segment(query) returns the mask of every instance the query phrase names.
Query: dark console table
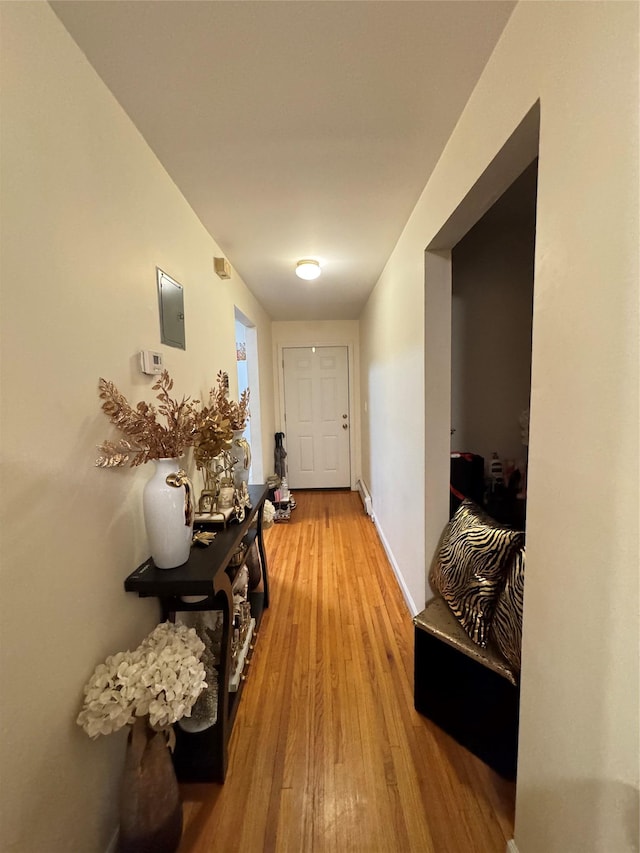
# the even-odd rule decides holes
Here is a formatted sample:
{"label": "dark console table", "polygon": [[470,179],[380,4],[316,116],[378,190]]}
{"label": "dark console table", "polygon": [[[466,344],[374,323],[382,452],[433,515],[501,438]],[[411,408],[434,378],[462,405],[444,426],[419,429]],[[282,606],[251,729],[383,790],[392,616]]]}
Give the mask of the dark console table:
{"label": "dark console table", "polygon": [[[125,590],[138,593],[141,597],[153,596],[159,598],[163,620],[180,611],[203,610],[223,611],[221,660],[216,666],[218,673],[218,706],[216,723],[201,732],[187,733],[176,724],[176,745],[174,763],[180,781],[224,782],[228,761],[228,744],[246,675],[242,675],[237,692],[228,692],[231,673],[231,644],[230,640],[233,608],[232,583],[239,567],[230,567],[230,561],[240,544],[249,546],[256,541],[261,565],[262,589],[248,592],[251,614],[256,621],[253,637],[254,644],[264,608],[269,606],[268,572],[262,532],[263,507],[268,491],[267,485],[250,485],[249,492],[251,506],[241,523],[231,522],[224,528],[200,525],[217,531],[216,537],[208,547],[193,546],[186,564],[173,569],[157,569],[150,557],[125,579]],[[183,601],[184,596],[207,596],[204,600],[192,603]],[[244,667],[250,662],[252,644]]]}

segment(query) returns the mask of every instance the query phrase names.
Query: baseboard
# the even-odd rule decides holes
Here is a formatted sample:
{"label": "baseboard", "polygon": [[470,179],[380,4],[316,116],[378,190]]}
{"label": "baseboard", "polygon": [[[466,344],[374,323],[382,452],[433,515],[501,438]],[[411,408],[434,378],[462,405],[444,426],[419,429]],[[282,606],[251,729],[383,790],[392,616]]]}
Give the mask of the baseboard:
{"label": "baseboard", "polygon": [[382,544],[400,587],[405,601],[413,618],[421,611],[416,605],[406,585],[403,577],[396,562],[388,542],[379,524],[374,512],[372,518],[379,538]]}
{"label": "baseboard", "polygon": [[506,853],[519,853],[519,852],[514,839],[512,839],[507,842]]}

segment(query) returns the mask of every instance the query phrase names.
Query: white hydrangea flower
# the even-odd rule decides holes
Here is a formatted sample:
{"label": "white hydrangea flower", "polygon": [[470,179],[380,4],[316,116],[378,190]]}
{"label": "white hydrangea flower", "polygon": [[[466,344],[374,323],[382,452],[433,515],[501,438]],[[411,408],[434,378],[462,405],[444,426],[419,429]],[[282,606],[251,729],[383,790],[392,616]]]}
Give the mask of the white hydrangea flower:
{"label": "white hydrangea flower", "polygon": [[104,664],[99,664],[84,689],[84,703],[76,722],[94,739],[101,734],[108,734],[134,722],[135,717],[148,715],[153,729],[166,729],[185,716],[189,716],[197,698],[207,685],[204,664],[199,660],[205,647],[193,628],[165,621],[157,626],[134,651],[120,652],[107,658]]}

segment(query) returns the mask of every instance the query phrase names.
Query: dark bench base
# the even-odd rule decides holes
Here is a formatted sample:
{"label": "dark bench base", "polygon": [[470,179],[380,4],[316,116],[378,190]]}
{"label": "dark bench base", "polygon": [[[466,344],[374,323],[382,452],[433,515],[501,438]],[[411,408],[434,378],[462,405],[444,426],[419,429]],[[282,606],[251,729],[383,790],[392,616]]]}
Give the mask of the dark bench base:
{"label": "dark bench base", "polygon": [[501,775],[511,780],[516,777],[517,759],[519,704],[519,689],[503,677],[417,625],[415,631],[414,684],[414,702],[416,710],[428,718]]}

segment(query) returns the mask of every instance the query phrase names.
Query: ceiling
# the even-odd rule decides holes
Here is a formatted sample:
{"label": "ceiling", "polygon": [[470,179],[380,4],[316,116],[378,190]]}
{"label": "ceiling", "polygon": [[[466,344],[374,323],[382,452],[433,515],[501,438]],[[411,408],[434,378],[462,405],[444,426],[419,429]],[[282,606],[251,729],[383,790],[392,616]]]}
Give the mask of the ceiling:
{"label": "ceiling", "polygon": [[[198,2],[146,0],[67,0],[50,5],[123,107],[229,261],[274,320],[353,319],[358,318],[516,3],[487,1],[321,0],[202,0]],[[297,259],[319,259],[323,272],[318,280],[304,283],[293,274]]]}

